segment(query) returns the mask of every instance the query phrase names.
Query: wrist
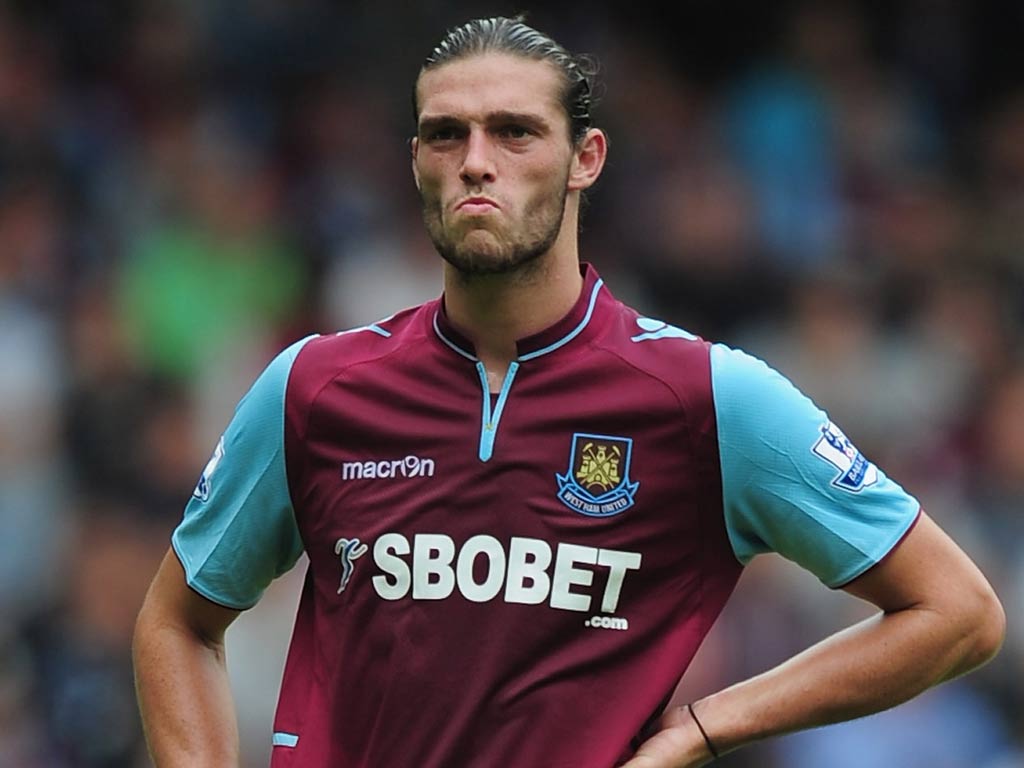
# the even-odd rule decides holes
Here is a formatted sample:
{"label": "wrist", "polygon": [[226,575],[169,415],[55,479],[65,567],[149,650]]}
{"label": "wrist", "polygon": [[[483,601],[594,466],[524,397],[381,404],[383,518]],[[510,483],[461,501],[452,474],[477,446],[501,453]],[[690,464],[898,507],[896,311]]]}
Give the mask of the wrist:
{"label": "wrist", "polygon": [[702,738],[707,751],[712,759],[718,759],[721,753],[717,747],[694,710],[693,703],[688,703],[685,708],[692,721],[696,726]]}
{"label": "wrist", "polygon": [[[668,764],[680,768],[694,768],[710,764],[714,759],[701,732],[686,705],[674,707],[667,711],[660,720],[658,730],[639,748],[632,761],[628,763],[629,768],[665,768]],[[698,718],[701,709],[697,706]]]}

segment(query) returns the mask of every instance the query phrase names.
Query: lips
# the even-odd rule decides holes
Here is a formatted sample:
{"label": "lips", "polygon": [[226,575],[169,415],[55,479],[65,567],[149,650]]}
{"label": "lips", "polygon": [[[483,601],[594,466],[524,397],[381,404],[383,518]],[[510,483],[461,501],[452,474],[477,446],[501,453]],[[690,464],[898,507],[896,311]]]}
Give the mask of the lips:
{"label": "lips", "polygon": [[485,213],[499,208],[498,204],[492,199],[479,196],[468,198],[462,201],[456,206],[456,210],[458,210],[469,213]]}

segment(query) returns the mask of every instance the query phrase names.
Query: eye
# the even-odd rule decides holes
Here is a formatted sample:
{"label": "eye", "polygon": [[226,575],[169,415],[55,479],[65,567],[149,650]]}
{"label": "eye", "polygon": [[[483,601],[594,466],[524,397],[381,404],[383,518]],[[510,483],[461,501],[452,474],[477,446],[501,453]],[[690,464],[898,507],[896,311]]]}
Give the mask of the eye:
{"label": "eye", "polygon": [[434,128],[428,128],[423,134],[423,140],[430,142],[441,142],[454,140],[460,137],[459,130],[454,126],[441,126]]}
{"label": "eye", "polygon": [[532,131],[526,127],[518,124],[508,124],[499,128],[497,134],[503,138],[510,139],[522,139],[532,135]]}

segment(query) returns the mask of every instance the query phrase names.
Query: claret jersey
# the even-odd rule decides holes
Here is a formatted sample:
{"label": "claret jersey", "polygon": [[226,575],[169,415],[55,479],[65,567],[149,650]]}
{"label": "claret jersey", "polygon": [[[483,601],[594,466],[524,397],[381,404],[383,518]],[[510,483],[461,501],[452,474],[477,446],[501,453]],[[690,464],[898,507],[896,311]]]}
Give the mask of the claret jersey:
{"label": "claret jersey", "polygon": [[919,505],[857,450],[834,423],[780,375],[758,360],[633,311],[614,298],[591,267],[584,267],[585,286],[573,310],[547,331],[522,340],[499,393],[492,394],[472,346],[447,321],[442,298],[366,327],[297,342],[274,360],[244,397],[196,488],[172,541],[192,589],[220,604],[244,610],[305,551],[309,562],[274,725],[272,766],[314,768],[608,768],[628,757],[643,726],[662,709],[736,583],[743,564],[759,552],[779,551],[834,587],[850,581],[882,559],[914,524]]}

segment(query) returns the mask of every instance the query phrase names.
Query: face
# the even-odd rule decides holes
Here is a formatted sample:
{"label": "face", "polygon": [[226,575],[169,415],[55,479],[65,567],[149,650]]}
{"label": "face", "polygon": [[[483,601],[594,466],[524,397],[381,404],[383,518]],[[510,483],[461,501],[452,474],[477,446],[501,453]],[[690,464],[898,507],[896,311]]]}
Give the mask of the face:
{"label": "face", "polygon": [[505,54],[490,53],[459,59],[424,72],[418,82],[419,121],[413,144],[414,171],[422,202],[425,225],[437,251],[457,270],[466,275],[496,274],[515,270],[548,252],[562,228],[574,152],[569,137],[568,118],[558,99],[561,86],[560,73],[549,63]]}

